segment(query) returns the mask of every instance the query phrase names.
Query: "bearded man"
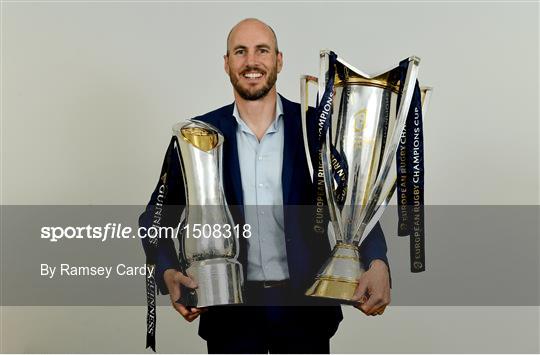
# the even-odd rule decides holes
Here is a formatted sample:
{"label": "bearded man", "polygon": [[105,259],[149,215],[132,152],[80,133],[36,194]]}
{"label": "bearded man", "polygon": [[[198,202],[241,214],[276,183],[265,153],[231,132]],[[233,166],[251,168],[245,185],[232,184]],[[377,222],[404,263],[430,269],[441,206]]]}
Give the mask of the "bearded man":
{"label": "bearded man", "polygon": [[[283,54],[279,51],[276,35],[272,28],[259,20],[250,18],[240,22],[232,28],[227,38],[227,51],[224,57],[224,68],[233,87],[234,103],[195,118],[213,125],[220,130],[225,139],[223,147],[223,187],[229,205],[242,207],[235,217],[235,223],[251,225],[252,232],[251,238],[240,238],[240,257],[245,279],[244,294],[245,306],[219,306],[207,308],[189,308],[177,302],[181,295],[181,285],[192,288],[197,286],[195,282],[181,272],[174,244],[170,239],[160,240],[157,264],[156,280],[161,293],[170,295],[172,306],[190,323],[200,315],[199,335],[206,340],[209,353],[330,353],[330,339],[335,333],[343,316],[339,305],[306,298],[303,293],[313,281],[316,273],[330,253],[328,237],[314,234],[311,221],[300,214],[285,212],[284,207],[315,205],[315,190],[311,181],[302,140],[299,104],[291,102],[276,92],[276,79],[283,66]],[[390,301],[390,282],[385,239],[378,223],[359,249],[366,272],[361,276],[356,292],[357,308],[368,315],[381,315]],[[140,219],[141,226],[149,226],[157,194],[156,190],[145,212]],[[183,186],[175,186],[168,193],[182,197]],[[179,197],[176,203],[185,204]]]}

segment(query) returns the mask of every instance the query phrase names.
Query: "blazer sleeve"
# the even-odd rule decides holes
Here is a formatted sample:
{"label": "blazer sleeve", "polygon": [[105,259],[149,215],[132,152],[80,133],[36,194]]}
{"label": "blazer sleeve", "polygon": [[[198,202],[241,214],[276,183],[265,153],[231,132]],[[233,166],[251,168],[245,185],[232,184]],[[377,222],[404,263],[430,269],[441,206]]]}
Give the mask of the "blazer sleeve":
{"label": "blazer sleeve", "polygon": [[389,262],[387,256],[387,246],[384,234],[379,222],[377,222],[373,229],[368,235],[364,241],[360,246],[359,249],[362,261],[363,267],[367,270],[373,260],[379,259],[385,262],[388,267],[390,273],[390,267]]}
{"label": "blazer sleeve", "polygon": [[[161,227],[177,227],[186,201],[183,180],[179,158],[176,146],[171,142],[169,149],[175,149],[172,155],[170,161],[169,169],[165,169],[168,150],[163,164],[162,172],[167,171],[167,195],[161,207],[159,205],[160,193],[159,188],[160,184],[159,180],[151,196],[150,200],[144,211],[139,218],[139,226],[147,229],[154,225],[154,213],[156,209],[156,204],[161,210]],[[181,270],[181,266],[178,257],[178,252],[175,247],[173,238],[159,238],[156,252],[154,256],[156,268],[155,277],[159,292],[164,295],[168,294],[168,290],[164,282],[163,275],[167,269],[174,269]],[[152,252],[148,237],[142,239],[143,248],[148,259]]]}

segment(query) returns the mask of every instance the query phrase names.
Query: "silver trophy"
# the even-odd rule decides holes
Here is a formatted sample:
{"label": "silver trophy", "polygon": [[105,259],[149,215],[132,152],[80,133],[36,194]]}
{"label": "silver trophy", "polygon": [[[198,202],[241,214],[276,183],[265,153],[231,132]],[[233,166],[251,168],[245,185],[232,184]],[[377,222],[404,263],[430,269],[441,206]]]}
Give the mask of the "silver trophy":
{"label": "silver trophy", "polygon": [[[403,68],[397,67],[378,75],[368,75],[337,57],[334,62],[335,68],[331,122],[325,137],[321,137],[322,143],[318,158],[320,163],[317,174],[324,177],[325,192],[331,221],[330,238],[335,238],[335,245],[330,257],[318,272],[314,283],[307,291],[305,295],[335,299],[345,303],[350,302],[358,283],[358,279],[364,271],[360,262],[359,247],[380,218],[394,191],[396,178],[394,166],[396,153],[409,110],[417,77],[419,58],[409,57],[405,76]],[[311,177],[314,169],[309,151],[307,114],[308,102],[308,83],[318,84],[318,97],[323,98],[329,79],[331,51],[321,51],[320,79],[310,76],[302,76],[301,81],[302,126]],[[345,166],[347,173],[341,175],[335,166]],[[340,177],[345,188],[339,191],[338,181]]]}
{"label": "silver trophy", "polygon": [[234,232],[234,222],[226,201],[222,185],[222,147],[224,140],[218,129],[202,121],[193,120],[173,126],[173,133],[177,138],[179,145],[179,157],[182,169],[186,196],[186,206],[179,226],[181,237],[179,237],[181,262],[185,269],[185,273],[199,285],[197,289],[182,292],[182,303],[188,306],[202,307],[242,303],[243,274],[241,265],[237,260],[239,252],[239,241]]}

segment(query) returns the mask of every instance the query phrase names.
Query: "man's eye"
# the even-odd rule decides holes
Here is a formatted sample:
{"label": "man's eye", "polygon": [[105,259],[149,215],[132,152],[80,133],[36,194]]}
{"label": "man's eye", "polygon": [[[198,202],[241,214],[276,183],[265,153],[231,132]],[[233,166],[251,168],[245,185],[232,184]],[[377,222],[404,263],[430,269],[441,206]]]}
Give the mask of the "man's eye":
{"label": "man's eye", "polygon": [[269,50],[265,48],[261,48],[259,49],[260,53],[264,53],[265,54],[269,52]]}
{"label": "man's eye", "polygon": [[238,49],[240,50],[236,50],[235,53],[237,55],[242,55],[246,52],[242,49]]}

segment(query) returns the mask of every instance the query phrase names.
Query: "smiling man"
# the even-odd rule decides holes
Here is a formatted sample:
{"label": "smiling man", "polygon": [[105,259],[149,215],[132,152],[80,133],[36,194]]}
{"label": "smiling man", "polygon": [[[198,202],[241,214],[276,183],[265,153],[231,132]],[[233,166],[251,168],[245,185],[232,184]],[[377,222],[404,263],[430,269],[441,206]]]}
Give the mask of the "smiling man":
{"label": "smiling man", "polygon": [[278,49],[277,40],[273,30],[265,24],[255,19],[246,19],[235,26],[230,32],[227,39],[227,52],[224,56],[224,67],[234,89],[235,105],[239,115],[234,116],[246,124],[258,140],[262,140],[264,134],[273,121],[276,121],[276,107],[277,95],[276,86],[277,74],[281,71],[283,63],[282,54]]}
{"label": "smiling man", "polygon": [[[337,305],[305,297],[304,293],[330,252],[329,239],[313,232],[313,216],[288,207],[314,205],[315,196],[303,147],[300,118],[300,106],[279,95],[276,90],[277,77],[283,66],[283,54],[279,51],[276,35],[268,25],[256,19],[245,19],[233,27],[227,38],[227,52],[224,57],[224,68],[233,87],[234,103],[195,118],[211,124],[221,131],[225,139],[223,147],[223,183],[228,205],[242,207],[235,217],[235,223],[250,224],[253,232],[249,239],[240,238],[240,259],[246,280],[244,288],[245,306],[222,306],[203,309],[188,308],[176,302],[180,297],[180,286],[195,287],[195,283],[179,271],[177,253],[171,240],[160,241],[157,264],[156,280],[162,293],[169,293],[174,308],[189,322],[201,315],[199,335],[205,339],[210,353],[330,353],[330,339],[335,333],[342,318],[341,308]],[[390,300],[389,272],[387,264],[385,239],[378,223],[361,247],[362,262],[367,270],[361,278],[356,293],[359,303],[355,306],[368,315],[381,315]],[[140,225],[148,225],[159,192],[155,191],[140,221]],[[168,193],[181,195],[182,186],[172,186]],[[170,181],[182,181],[171,176]],[[186,203],[177,199],[177,204]]]}
{"label": "smiling man", "polygon": [[[276,36],[271,28],[256,20],[246,19],[231,30],[227,39],[227,52],[224,56],[225,71],[229,76],[235,91],[243,100],[250,101],[256,101],[267,96],[272,89],[275,96],[275,83],[277,79],[277,74],[281,71],[282,65],[282,53],[278,50]],[[248,43],[255,43],[254,48],[247,48]],[[261,37],[261,29],[266,35]]]}

